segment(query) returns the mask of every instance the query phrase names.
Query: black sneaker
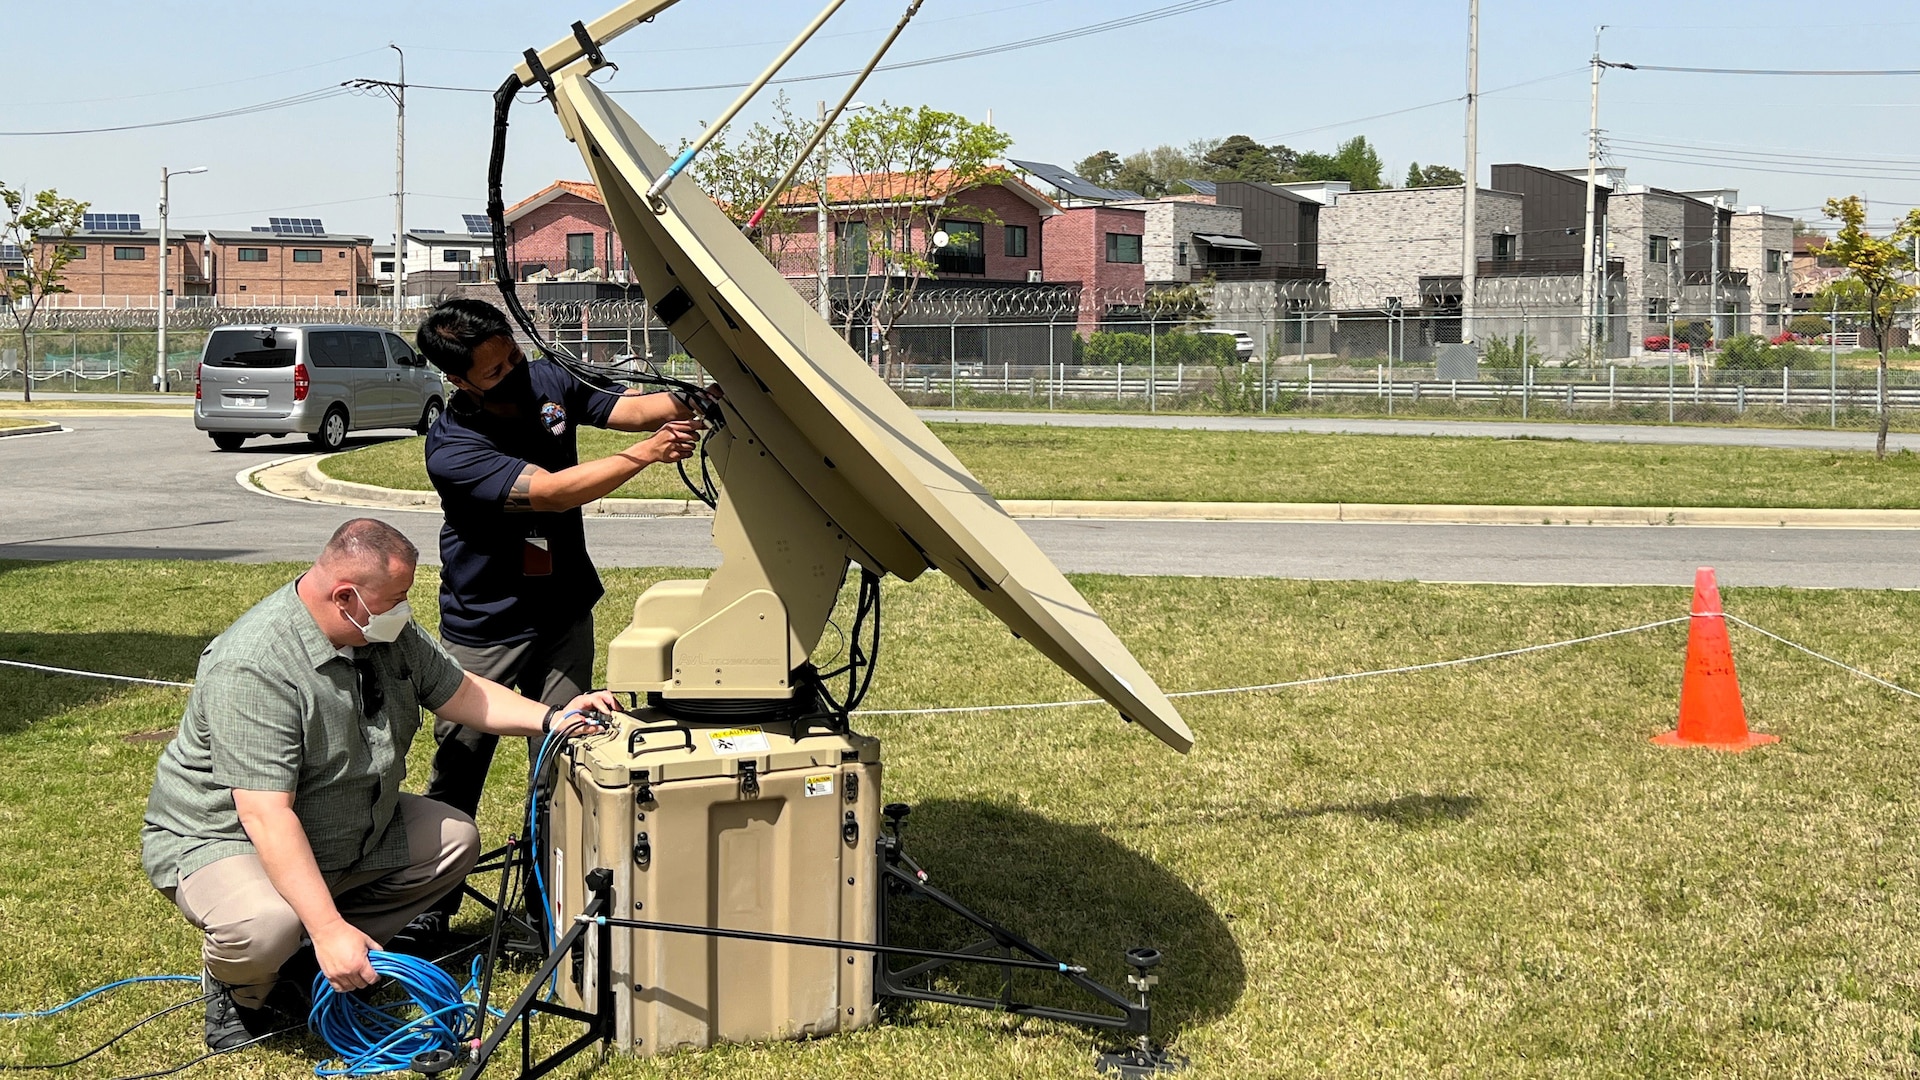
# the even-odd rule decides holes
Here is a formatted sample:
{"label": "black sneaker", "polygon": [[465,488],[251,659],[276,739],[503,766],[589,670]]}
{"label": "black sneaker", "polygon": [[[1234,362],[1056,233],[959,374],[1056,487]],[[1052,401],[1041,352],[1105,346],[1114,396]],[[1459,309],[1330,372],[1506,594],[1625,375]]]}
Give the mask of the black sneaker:
{"label": "black sneaker", "polygon": [[203,973],[203,991],[210,995],[205,1002],[205,1043],[209,1050],[219,1051],[231,1050],[286,1026],[283,1021],[272,1009],[243,1007],[233,999],[230,987]]}

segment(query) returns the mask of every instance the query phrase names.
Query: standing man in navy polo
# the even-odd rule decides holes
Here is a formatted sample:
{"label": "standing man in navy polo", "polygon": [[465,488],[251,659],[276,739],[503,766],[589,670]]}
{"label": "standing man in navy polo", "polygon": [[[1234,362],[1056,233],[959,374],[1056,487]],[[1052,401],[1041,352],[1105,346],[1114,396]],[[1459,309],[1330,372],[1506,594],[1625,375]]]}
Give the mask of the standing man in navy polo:
{"label": "standing man in navy polo", "polygon": [[[590,687],[595,649],[592,610],[604,591],[586,549],[581,506],[613,491],[648,466],[685,460],[695,451],[702,422],[685,394],[641,394],[591,386],[554,362],[524,357],[503,312],[485,301],[463,298],[441,302],[417,331],[417,348],[458,390],[425,440],[427,473],[443,504],[440,634],[448,651],[465,669],[549,704],[568,702]],[[437,750],[425,795],[474,816],[498,737],[473,729],[436,722]],[[618,453],[582,463],[577,457],[576,430],[580,424],[653,435]],[[461,900],[457,889],[412,928],[416,932],[440,931]]]}

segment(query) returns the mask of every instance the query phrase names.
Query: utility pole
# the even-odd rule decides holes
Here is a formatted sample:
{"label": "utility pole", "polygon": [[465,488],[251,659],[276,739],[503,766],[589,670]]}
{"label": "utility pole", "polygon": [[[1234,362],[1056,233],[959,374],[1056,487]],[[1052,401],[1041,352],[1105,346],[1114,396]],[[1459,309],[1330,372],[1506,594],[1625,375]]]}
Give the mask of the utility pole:
{"label": "utility pole", "polygon": [[158,208],[159,216],[158,244],[159,248],[159,290],[157,299],[156,370],[155,384],[158,391],[164,394],[170,390],[167,341],[167,324],[170,304],[169,287],[169,245],[168,224],[169,202],[169,180],[172,175],[200,174],[208,171],[204,165],[184,170],[169,171],[163,164],[161,194]]}
{"label": "utility pole", "polygon": [[407,246],[404,226],[405,102],[404,51],[391,42],[389,47],[399,54],[399,76],[397,81],[366,79],[349,80],[346,85],[359,89],[378,89],[386,93],[396,105],[396,148],[395,235],[393,292],[393,319],[396,330],[402,325],[405,302],[405,259]]}
{"label": "utility pole", "polygon": [[[826,186],[826,171],[824,167],[816,170],[817,233],[818,253],[818,292],[817,303],[819,315],[831,325],[832,319],[832,304],[829,292],[830,273],[828,236],[829,220]],[[827,121],[826,103],[822,100],[818,104],[819,123],[824,127]]]}
{"label": "utility pole", "polygon": [[1582,345],[1590,344],[1593,337],[1594,285],[1594,263],[1596,239],[1596,220],[1597,170],[1599,146],[1598,109],[1602,61],[1600,55],[1600,37],[1606,26],[1596,26],[1594,51],[1591,58],[1590,121],[1588,136],[1588,156],[1585,198],[1585,217],[1582,252]]}
{"label": "utility pole", "polygon": [[1720,250],[1720,220],[1721,200],[1717,193],[1711,201],[1713,220],[1710,249],[1709,293],[1708,299],[1710,338],[1724,342],[1720,329],[1718,305],[1719,258]]}
{"label": "utility pole", "polygon": [[1479,0],[1469,0],[1469,36],[1467,77],[1464,188],[1464,207],[1461,332],[1461,340],[1468,343],[1474,341],[1473,318],[1477,304],[1477,219],[1476,206],[1477,184],[1477,104],[1479,16]]}

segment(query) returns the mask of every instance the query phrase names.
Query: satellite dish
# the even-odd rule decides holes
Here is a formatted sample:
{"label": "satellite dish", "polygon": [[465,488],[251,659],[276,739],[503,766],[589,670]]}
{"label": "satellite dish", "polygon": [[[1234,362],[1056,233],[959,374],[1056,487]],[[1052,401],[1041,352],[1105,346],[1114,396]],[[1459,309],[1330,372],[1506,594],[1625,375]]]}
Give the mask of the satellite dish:
{"label": "satellite dish", "polygon": [[673,159],[596,85],[571,72],[556,80],[555,107],[568,136],[578,147],[629,255],[634,278],[675,337],[725,391],[724,424],[707,437],[722,482],[713,535],[723,563],[706,581],[662,582],[639,598],[634,624],[609,647],[608,685],[659,694],[662,701],[730,707],[740,699],[794,697],[790,679],[819,641],[849,562],[908,580],[936,568],[1014,631],[1121,713],[1182,753],[1192,748],[1193,735],[1157,685],[1107,625],[984,487],[877,374],[793,288],[688,175],[651,204],[644,195]]}
{"label": "satellite dish", "polygon": [[945,230],[936,230],[931,237],[934,249],[941,249],[947,246],[950,241],[950,236]]}

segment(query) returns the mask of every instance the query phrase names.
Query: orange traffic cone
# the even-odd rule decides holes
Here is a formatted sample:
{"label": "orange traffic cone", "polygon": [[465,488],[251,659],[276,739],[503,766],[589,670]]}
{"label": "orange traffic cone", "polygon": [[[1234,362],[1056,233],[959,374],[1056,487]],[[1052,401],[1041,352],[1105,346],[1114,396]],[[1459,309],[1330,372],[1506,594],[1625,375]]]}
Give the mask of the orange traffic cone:
{"label": "orange traffic cone", "polygon": [[1730,641],[1713,568],[1705,567],[1697,569],[1677,730],[1653,737],[1655,743],[1671,746],[1701,746],[1733,753],[1778,740],[1777,736],[1749,732],[1731,652]]}

